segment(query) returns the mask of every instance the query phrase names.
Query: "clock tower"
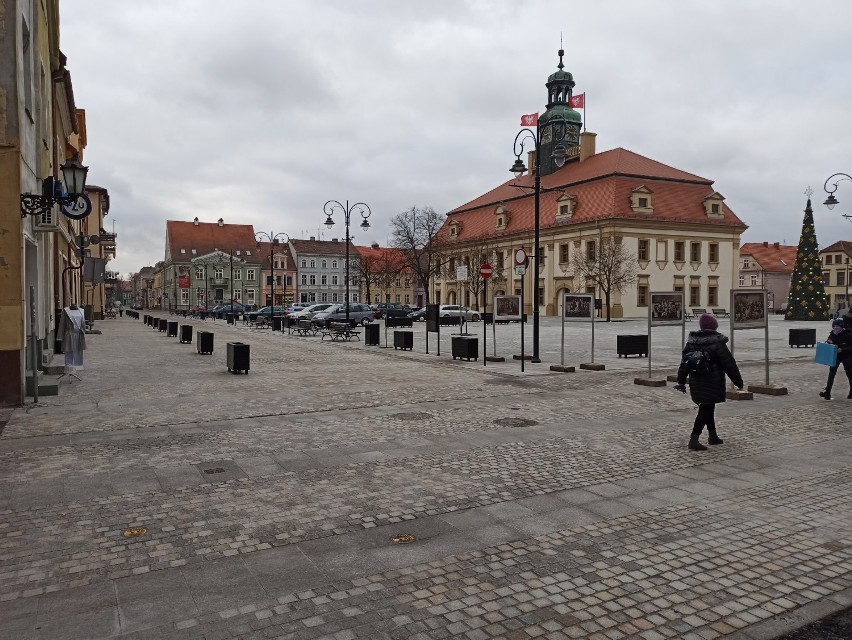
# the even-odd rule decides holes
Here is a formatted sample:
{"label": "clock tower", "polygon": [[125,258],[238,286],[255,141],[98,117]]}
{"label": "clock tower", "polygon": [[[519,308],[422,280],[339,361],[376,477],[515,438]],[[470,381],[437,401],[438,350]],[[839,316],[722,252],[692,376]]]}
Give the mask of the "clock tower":
{"label": "clock tower", "polygon": [[567,162],[579,158],[579,138],[582,125],[581,114],[569,106],[575,84],[572,74],[564,69],[563,59],[564,49],[558,51],[559,59],[558,70],[549,76],[546,86],[548,91],[547,109],[539,118],[539,130],[541,138],[539,175],[543,176],[551,174],[560,168],[552,157],[554,151],[559,145],[563,145],[567,154]]}

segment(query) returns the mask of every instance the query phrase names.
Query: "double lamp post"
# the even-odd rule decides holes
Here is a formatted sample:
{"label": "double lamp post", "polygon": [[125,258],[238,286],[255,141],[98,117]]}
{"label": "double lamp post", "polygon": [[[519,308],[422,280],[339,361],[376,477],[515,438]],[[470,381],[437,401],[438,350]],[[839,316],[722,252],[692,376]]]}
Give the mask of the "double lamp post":
{"label": "double lamp post", "polygon": [[[281,239],[285,240],[285,243],[289,244],[290,239],[288,234],[284,232],[278,233],[260,231],[255,234],[256,248],[260,248],[261,242],[265,241],[270,243],[269,263],[270,271],[269,281],[270,289],[270,299],[269,304],[271,318],[274,314],[275,299],[274,294],[275,275],[274,256],[276,249],[281,246]],[[282,302],[286,307],[286,282],[287,276],[285,268],[282,278],[282,285],[283,289],[282,298]]]}
{"label": "double lamp post", "polygon": [[349,298],[350,274],[350,218],[352,213],[356,211],[361,215],[362,219],[360,227],[365,230],[371,228],[368,219],[372,213],[369,206],[364,203],[358,202],[351,205],[347,199],[345,205],[335,200],[329,200],[324,205],[323,210],[327,217],[324,223],[327,228],[331,229],[335,223],[331,215],[337,210],[341,211],[344,215],[345,231],[345,319],[348,326],[349,322],[349,306],[350,302]]}

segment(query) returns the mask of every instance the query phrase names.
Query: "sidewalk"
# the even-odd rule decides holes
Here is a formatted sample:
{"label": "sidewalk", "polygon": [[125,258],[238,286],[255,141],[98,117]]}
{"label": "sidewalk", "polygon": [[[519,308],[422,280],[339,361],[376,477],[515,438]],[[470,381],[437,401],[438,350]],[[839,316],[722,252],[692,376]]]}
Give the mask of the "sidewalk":
{"label": "sidewalk", "polygon": [[[99,322],[103,334],[89,340],[83,379],[37,406],[13,411],[0,439],[0,638],[401,638],[588,638],[614,640],[621,638],[771,638],[852,604],[852,472],[848,452],[852,437],[852,404],[840,379],[832,402],[818,398],[826,370],[811,363],[812,350],[786,347],[784,323],[772,323],[772,380],[787,386],[791,394],[720,405],[716,416],[724,444],[699,453],[685,449],[695,408],[681,393],[632,384],[648,360],[614,358],[613,335],[641,330],[624,322],[595,327],[609,371],[551,375],[545,367],[558,363],[560,325],[542,323],[542,363],[523,376],[517,363],[452,362],[442,342],[442,357],[425,353],[419,332],[413,353],[193,321],[215,333],[215,353],[209,357],[130,318]],[[746,381],[763,381],[762,332],[751,330],[736,335]],[[230,375],[225,366],[225,342],[239,339],[253,345],[250,375]],[[654,332],[661,365],[677,362],[679,331],[671,336]],[[397,533],[414,535],[412,544],[393,544]],[[123,537],[129,528],[145,528],[140,537]]]}

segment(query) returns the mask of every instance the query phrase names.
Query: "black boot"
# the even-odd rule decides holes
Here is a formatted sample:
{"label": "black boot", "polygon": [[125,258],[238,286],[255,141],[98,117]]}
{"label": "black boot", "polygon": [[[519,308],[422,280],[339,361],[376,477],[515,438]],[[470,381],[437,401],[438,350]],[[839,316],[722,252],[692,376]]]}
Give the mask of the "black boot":
{"label": "black boot", "polygon": [[697,436],[692,436],[689,441],[688,448],[695,451],[706,451],[708,448],[700,443]]}
{"label": "black boot", "polygon": [[827,400],[831,400],[831,395],[830,391],[821,391],[820,393],[819,391],[819,396]]}
{"label": "black boot", "polygon": [[724,443],[723,439],[719,438],[716,432],[714,431],[709,433],[708,442],[709,445],[719,445]]}

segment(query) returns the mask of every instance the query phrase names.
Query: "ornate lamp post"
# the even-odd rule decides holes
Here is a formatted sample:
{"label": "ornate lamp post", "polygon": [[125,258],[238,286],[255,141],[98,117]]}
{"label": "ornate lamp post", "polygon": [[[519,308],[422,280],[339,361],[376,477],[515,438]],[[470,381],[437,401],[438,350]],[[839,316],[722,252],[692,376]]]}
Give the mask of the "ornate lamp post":
{"label": "ornate lamp post", "polygon": [[[852,176],[844,173],[835,173],[826,180],[824,186],[825,192],[829,194],[827,198],[823,203],[829,210],[833,210],[835,206],[839,203],[834,194],[838,188],[839,182],[844,180],[848,181],[852,181]],[[847,310],[850,310],[849,275],[849,258],[846,258],[846,290],[845,301]],[[852,222],[852,214],[840,214],[849,221]],[[830,189],[829,186],[830,181],[832,185]]]}
{"label": "ornate lamp post", "polygon": [[534,208],[534,264],[533,275],[534,279],[533,296],[533,346],[532,363],[540,363],[539,350],[539,296],[540,242],[540,199],[541,191],[540,160],[542,137],[544,131],[555,140],[556,145],[551,156],[557,166],[561,168],[565,163],[568,157],[567,149],[561,142],[565,139],[568,123],[561,116],[550,120],[545,124],[543,132],[541,125],[537,123],[535,131],[526,127],[519,131],[514,141],[513,150],[516,159],[510,170],[518,179],[526,172],[527,168],[521,158],[526,143],[531,140],[535,147]]}
{"label": "ornate lamp post", "polygon": [[360,227],[365,230],[371,227],[368,220],[371,214],[369,206],[362,202],[353,203],[350,207],[348,199],[345,206],[338,201],[334,200],[330,200],[325,203],[323,209],[327,216],[324,224],[329,230],[335,225],[332,215],[334,211],[339,209],[344,215],[345,228],[345,298],[345,315],[346,323],[349,324],[349,297],[350,275],[350,253],[349,249],[350,237],[349,231],[350,227],[350,217],[353,211],[357,210],[362,217],[362,221]]}
{"label": "ornate lamp post", "polygon": [[82,165],[76,155],[60,167],[63,179],[62,184],[49,177],[43,181],[43,195],[38,195],[26,193],[21,195],[21,217],[41,215],[49,212],[53,205],[58,204],[65,206],[75,203],[84,193],[88,167]]}
{"label": "ornate lamp post", "polygon": [[[276,234],[269,232],[269,233],[261,231],[255,234],[257,246],[260,249],[260,242],[265,240],[270,243],[270,252],[269,256],[270,268],[270,308],[271,306],[270,317],[275,314],[271,313],[274,311],[274,283],[275,279],[274,266],[274,254],[276,247],[280,246],[281,240],[285,239],[288,244],[290,239],[288,234],[283,232]],[[284,302],[286,303],[286,270],[282,278]]]}

